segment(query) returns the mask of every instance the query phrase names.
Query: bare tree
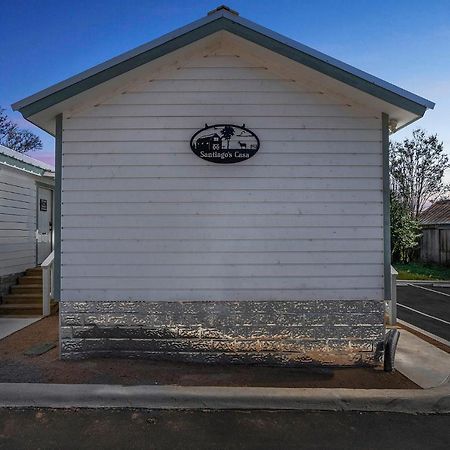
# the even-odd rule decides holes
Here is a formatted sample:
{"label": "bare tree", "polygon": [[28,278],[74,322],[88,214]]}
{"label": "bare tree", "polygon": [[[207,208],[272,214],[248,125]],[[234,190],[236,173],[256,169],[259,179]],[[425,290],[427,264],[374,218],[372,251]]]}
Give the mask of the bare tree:
{"label": "bare tree", "polygon": [[25,129],[20,129],[6,114],[4,109],[0,107],[0,144],[21,153],[26,153],[30,151],[38,150],[42,148],[42,143],[39,137],[30,131]]}
{"label": "bare tree", "polygon": [[409,210],[413,218],[417,218],[428,202],[438,200],[447,194],[450,186],[444,183],[445,170],[450,168],[449,158],[444,152],[443,142],[439,142],[437,134],[427,136],[424,130],[418,129],[413,131],[411,139],[406,138],[401,142],[390,143],[390,173],[391,191]]}

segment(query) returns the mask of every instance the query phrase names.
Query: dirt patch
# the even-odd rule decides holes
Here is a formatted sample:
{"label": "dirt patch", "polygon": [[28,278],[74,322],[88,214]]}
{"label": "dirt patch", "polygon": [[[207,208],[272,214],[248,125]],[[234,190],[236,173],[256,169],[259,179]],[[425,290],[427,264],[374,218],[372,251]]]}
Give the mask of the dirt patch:
{"label": "dirt patch", "polygon": [[104,384],[140,385],[228,386],[245,386],[347,388],[372,389],[418,389],[417,385],[398,372],[392,374],[371,368],[285,368],[254,366],[222,365],[213,365],[143,360],[111,359],[92,359],[80,361],[63,361],[59,360],[58,347],[38,356],[27,356],[23,353],[33,346],[58,340],[58,317],[52,316],[39,321],[5,338],[0,341],[0,382],[28,382],[74,384],[83,383]]}

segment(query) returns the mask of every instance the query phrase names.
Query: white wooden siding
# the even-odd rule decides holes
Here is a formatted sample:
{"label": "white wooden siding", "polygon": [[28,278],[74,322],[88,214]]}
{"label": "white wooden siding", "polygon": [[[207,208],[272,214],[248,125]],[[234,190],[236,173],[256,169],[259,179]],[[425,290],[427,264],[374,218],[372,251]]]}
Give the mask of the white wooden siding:
{"label": "white wooden siding", "polygon": [[18,170],[1,165],[0,170],[0,276],[21,272],[28,268],[35,266],[36,248],[35,232],[36,228],[36,184],[33,176]]}
{"label": "white wooden siding", "polygon": [[[188,64],[164,74],[148,74],[149,82],[137,84],[87,110],[65,117],[63,127],[62,260],[62,300],[140,300],[245,300],[352,299],[383,298],[383,236],[381,119],[343,99],[291,80],[284,80],[264,67],[234,56],[214,55],[190,59]],[[189,148],[189,139],[205,124],[224,123],[245,124],[261,139],[261,148],[253,158],[235,165],[221,165],[205,162],[194,155]]]}

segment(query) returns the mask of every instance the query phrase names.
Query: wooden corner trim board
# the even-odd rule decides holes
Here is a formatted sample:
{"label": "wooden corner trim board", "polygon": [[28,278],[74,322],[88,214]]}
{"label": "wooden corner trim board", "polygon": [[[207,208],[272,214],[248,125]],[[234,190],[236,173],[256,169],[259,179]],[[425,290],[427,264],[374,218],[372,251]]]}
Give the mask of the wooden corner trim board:
{"label": "wooden corner trim board", "polygon": [[385,299],[390,301],[391,297],[391,245],[390,222],[390,189],[389,166],[389,116],[383,112],[382,117],[382,141],[383,163],[383,226],[384,248],[384,285]]}
{"label": "wooden corner trim board", "polygon": [[62,144],[63,122],[63,114],[56,115],[55,150],[55,179],[54,202],[54,282],[54,298],[60,301],[61,281],[61,211],[62,176]]}

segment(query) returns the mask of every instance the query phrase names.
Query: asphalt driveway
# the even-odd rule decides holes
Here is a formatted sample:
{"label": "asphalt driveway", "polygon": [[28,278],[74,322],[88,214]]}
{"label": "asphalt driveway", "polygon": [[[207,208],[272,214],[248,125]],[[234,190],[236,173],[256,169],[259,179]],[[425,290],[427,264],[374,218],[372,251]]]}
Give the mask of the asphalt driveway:
{"label": "asphalt driveway", "polygon": [[397,307],[398,318],[444,339],[450,341],[450,287],[445,287],[421,286],[413,284],[405,286],[398,286],[397,291]]}
{"label": "asphalt driveway", "polygon": [[175,411],[83,409],[79,410],[11,409],[0,409],[0,449],[33,449],[66,449],[168,449],[172,450],[255,449],[273,450],[290,449],[381,449],[414,449],[448,449],[450,415],[417,415],[393,413],[273,411]]}

